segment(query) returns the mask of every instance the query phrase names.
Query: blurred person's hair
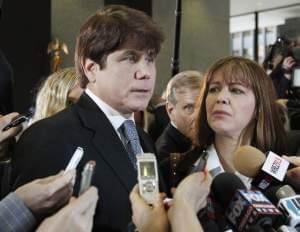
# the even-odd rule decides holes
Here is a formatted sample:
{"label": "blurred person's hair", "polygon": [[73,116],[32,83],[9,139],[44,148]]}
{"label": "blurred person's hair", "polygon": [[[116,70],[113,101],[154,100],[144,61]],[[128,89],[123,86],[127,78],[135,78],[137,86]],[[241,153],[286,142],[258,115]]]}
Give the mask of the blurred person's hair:
{"label": "blurred person's hair", "polygon": [[192,70],[188,70],[179,73],[174,76],[168,83],[166,90],[166,100],[174,105],[177,103],[177,99],[176,94],[182,92],[191,90],[195,90],[199,89],[199,92],[201,87],[202,76],[200,72]]}
{"label": "blurred person's hair", "polygon": [[[210,67],[206,74],[200,96],[199,95],[198,107],[199,111],[195,123],[194,144],[198,146],[204,148],[212,144],[214,139],[214,132],[210,127],[207,119],[206,104],[206,100],[208,93],[210,83],[213,77],[216,72],[221,72],[225,81],[228,83],[231,81],[236,81],[241,83],[252,90],[254,94],[256,103],[253,134],[251,144],[255,146],[262,151],[266,152],[271,150],[275,152],[283,152],[285,148],[286,135],[275,100],[276,100],[276,94],[271,80],[261,66],[251,60],[241,57],[226,57],[218,61]],[[246,127],[245,130],[250,129]],[[242,141],[243,137],[239,139]],[[249,128],[252,125],[248,125]]]}
{"label": "blurred person's hair", "polygon": [[292,43],[293,45],[292,41],[289,40],[284,37],[278,37],[275,42],[274,44],[269,45],[266,56],[262,64],[265,70],[269,70],[268,69],[272,70],[276,67],[274,67],[272,62],[275,57],[279,55],[281,55],[283,59],[289,56],[292,56],[293,58]]}
{"label": "blurred person's hair", "polygon": [[41,85],[39,90],[37,94],[35,106],[35,112],[31,121],[30,124],[42,119],[53,115],[67,107],[70,104],[68,96],[71,91],[79,82],[79,77],[74,67],[67,68],[61,69],[56,72],[52,74],[47,78],[45,80]]}
{"label": "blurred person's hair", "polygon": [[104,69],[106,65],[106,59],[109,54],[121,49],[136,49],[150,53],[149,55],[156,56],[159,52],[164,39],[163,34],[156,23],[154,23],[150,17],[143,12],[121,5],[111,5],[103,8],[87,19],[87,21],[83,24],[77,37],[75,53],[75,62],[76,68],[81,78],[81,85],[84,89],[88,82],[87,78],[84,71],[84,63],[87,58],[99,64],[101,69]]}

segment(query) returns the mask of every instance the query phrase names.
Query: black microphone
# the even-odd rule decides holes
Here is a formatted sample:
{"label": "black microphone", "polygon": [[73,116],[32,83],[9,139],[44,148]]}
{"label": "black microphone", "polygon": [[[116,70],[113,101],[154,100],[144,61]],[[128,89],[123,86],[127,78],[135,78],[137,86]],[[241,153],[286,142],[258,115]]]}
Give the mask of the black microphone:
{"label": "black microphone", "polygon": [[269,189],[265,192],[265,194],[269,199],[273,199],[272,200],[275,205],[276,203],[278,208],[282,211],[285,216],[285,220],[286,219],[284,223],[293,228],[300,227],[300,195],[296,195],[295,191],[288,185],[283,185],[285,186],[279,186],[273,187]]}
{"label": "black microphone", "polygon": [[236,175],[229,173],[222,173],[215,177],[212,183],[211,190],[216,199],[226,211],[225,210],[225,215],[228,221],[239,231],[245,231],[249,229],[254,226],[259,226],[268,231],[272,231],[272,225],[277,224],[278,218],[282,215],[280,211],[259,191],[247,190],[245,186],[242,182]]}

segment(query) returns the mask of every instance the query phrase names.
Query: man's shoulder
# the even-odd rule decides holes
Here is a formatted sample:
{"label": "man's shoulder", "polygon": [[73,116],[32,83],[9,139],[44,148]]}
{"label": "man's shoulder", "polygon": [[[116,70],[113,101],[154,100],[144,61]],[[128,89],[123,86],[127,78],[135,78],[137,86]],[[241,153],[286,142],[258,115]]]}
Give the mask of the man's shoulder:
{"label": "man's shoulder", "polygon": [[36,133],[42,131],[46,132],[53,131],[54,131],[59,128],[60,129],[66,128],[71,125],[75,122],[77,117],[76,114],[72,108],[67,108],[54,115],[44,119],[38,121],[33,124],[28,128],[25,130],[24,134],[30,133]]}

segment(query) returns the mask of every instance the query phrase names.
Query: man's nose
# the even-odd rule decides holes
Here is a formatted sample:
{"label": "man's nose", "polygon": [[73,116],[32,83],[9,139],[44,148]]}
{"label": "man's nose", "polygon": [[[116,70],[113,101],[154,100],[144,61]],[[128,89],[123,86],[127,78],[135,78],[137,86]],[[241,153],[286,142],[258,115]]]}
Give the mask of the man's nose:
{"label": "man's nose", "polygon": [[138,79],[150,79],[152,75],[151,69],[153,68],[149,66],[146,62],[147,61],[141,61],[138,66],[138,68],[135,74],[135,78]]}

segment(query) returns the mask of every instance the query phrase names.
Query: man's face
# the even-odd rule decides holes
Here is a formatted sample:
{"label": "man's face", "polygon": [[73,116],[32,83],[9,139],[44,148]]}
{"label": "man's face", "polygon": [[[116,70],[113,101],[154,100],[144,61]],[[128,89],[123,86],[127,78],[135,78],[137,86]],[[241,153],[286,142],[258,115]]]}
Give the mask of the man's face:
{"label": "man's face", "polygon": [[87,85],[93,92],[114,109],[121,113],[125,114],[143,110],[146,108],[151,97],[154,89],[156,75],[155,58],[151,53],[144,51],[140,51],[133,49],[121,49],[108,54],[105,67],[101,69],[99,65],[95,72],[95,83],[91,82]]}
{"label": "man's face", "polygon": [[170,102],[167,103],[167,111],[169,116],[171,120],[176,126],[179,131],[186,136],[189,137],[191,136],[191,131],[193,127],[194,119],[195,115],[194,114],[194,110],[196,101],[199,95],[199,90],[197,89],[180,88],[176,90],[176,104],[173,104]]}

